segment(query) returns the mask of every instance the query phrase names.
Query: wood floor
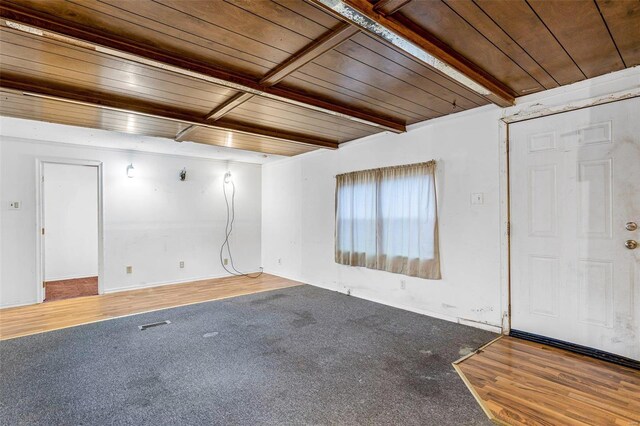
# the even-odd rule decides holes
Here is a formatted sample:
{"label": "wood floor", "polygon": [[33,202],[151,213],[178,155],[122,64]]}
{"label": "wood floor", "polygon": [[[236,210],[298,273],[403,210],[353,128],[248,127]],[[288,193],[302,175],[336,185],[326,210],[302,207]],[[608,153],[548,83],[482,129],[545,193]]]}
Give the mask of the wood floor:
{"label": "wood floor", "polygon": [[540,344],[504,336],[496,340],[469,357],[457,361],[454,366],[490,418],[499,424],[512,425],[640,425],[640,371]]}
{"label": "wood floor", "polygon": [[233,277],[207,280],[128,291],[56,301],[40,304],[4,309],[0,310],[0,340],[13,338],[95,322],[140,313],[260,292],[300,285],[302,283],[266,274],[257,278]]}
{"label": "wood floor", "polygon": [[45,302],[49,302],[57,300],[62,300],[76,297],[80,297],[98,295],[98,276],[89,277],[52,281],[45,282],[46,292],[46,297]]}

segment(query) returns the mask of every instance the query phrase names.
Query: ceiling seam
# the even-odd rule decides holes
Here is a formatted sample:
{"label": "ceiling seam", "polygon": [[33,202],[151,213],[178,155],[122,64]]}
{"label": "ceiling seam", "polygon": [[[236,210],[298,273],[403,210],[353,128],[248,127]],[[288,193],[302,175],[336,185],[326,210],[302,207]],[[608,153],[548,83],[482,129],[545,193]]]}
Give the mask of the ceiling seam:
{"label": "ceiling seam", "polygon": [[520,45],[517,40],[508,33],[495,19],[478,4],[476,0],[472,0],[472,1],[480,11],[484,14],[508,37],[528,56],[557,84],[558,88],[561,85],[549,71],[541,64],[529,53],[527,49]]}
{"label": "ceiling seam", "polygon": [[621,60],[624,67],[625,68],[627,68],[627,65],[613,36],[611,32],[608,24],[601,10],[597,1],[598,0],[593,0],[595,5],[606,28],[610,38]]}
{"label": "ceiling seam", "polygon": [[538,85],[544,89],[545,87],[541,82],[528,71],[524,68],[515,60],[490,39],[486,36],[465,18],[461,15],[455,10],[446,2],[444,3],[450,10],[471,27],[475,31],[492,45],[519,68],[535,81]]}
{"label": "ceiling seam", "polygon": [[523,0],[528,6],[538,19],[551,35],[575,65],[584,77],[586,79],[588,79],[587,75],[584,72],[572,56],[558,39],[556,36],[546,24],[535,10],[531,5],[528,0]]}

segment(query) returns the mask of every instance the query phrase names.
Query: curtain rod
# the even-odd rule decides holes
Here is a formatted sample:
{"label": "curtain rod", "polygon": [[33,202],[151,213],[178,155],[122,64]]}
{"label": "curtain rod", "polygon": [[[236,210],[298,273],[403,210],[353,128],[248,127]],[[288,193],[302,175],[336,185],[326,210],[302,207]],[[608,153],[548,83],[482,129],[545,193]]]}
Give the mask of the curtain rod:
{"label": "curtain rod", "polygon": [[402,165],[389,166],[378,168],[374,168],[362,170],[358,170],[344,173],[336,175],[334,175],[334,179],[340,176],[348,175],[354,173],[369,172],[376,171],[380,171],[392,169],[413,167],[425,165],[425,166],[434,165],[436,164],[436,159],[425,162],[414,163]]}

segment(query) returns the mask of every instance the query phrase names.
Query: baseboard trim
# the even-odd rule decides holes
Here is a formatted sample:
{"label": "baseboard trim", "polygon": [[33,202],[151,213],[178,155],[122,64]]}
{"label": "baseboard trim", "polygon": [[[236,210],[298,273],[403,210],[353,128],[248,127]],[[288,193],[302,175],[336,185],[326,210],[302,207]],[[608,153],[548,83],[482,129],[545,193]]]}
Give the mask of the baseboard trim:
{"label": "baseboard trim", "polygon": [[350,296],[361,298],[372,302],[408,311],[427,316],[472,327],[481,329],[499,334],[502,334],[502,327],[491,324],[479,322],[462,318],[422,309],[417,308],[396,303],[391,303],[372,297],[355,294],[351,291]]}
{"label": "baseboard trim", "polygon": [[466,319],[417,308],[396,303],[391,303],[369,296],[356,293],[355,294],[352,288],[350,293],[333,288],[313,283],[298,278],[290,277],[269,270],[269,274],[296,281],[309,285],[344,294],[359,298],[384,305],[416,313],[427,316],[481,329],[499,334],[502,334],[502,327],[492,324]]}
{"label": "baseboard trim", "polygon": [[[221,275],[192,278],[182,280],[150,283],[132,286],[121,287],[106,289],[100,294],[118,293],[118,292],[135,290],[177,284],[185,284],[197,281],[231,277],[234,275],[228,274],[221,274]],[[38,304],[38,301],[31,301],[29,302],[19,302],[14,304],[4,305],[0,305],[0,309],[5,309]]]}
{"label": "baseboard trim", "polygon": [[458,323],[460,324],[469,326],[481,329],[499,334],[503,334],[503,328],[500,326],[492,324],[462,318],[458,318]]}
{"label": "baseboard trim", "polygon": [[30,301],[28,302],[18,302],[13,304],[1,305],[0,306],[0,310],[13,308],[31,305],[37,304],[39,302],[35,301]]}
{"label": "baseboard trim", "polygon": [[331,290],[333,290],[328,288],[317,285],[311,284],[301,279],[302,278],[292,276],[292,275],[280,273],[276,271],[263,270],[265,274],[267,274],[290,280],[299,282],[305,284],[311,285]]}
{"label": "baseboard trim", "polygon": [[[200,281],[213,279],[226,278],[232,277],[235,275],[227,274],[219,274],[221,275],[209,276],[201,277],[189,278],[183,280],[179,280],[160,282],[149,283],[132,286],[120,287],[115,288],[105,289],[104,294],[115,293],[124,291],[128,291],[141,289],[155,287],[178,284],[183,284],[190,283],[196,281]],[[247,272],[250,274],[256,273],[258,272]]]}
{"label": "baseboard trim", "polygon": [[640,362],[632,359],[597,349],[568,342],[539,335],[518,330],[511,329],[510,336],[563,349],[602,360],[610,362],[627,367],[640,370]]}

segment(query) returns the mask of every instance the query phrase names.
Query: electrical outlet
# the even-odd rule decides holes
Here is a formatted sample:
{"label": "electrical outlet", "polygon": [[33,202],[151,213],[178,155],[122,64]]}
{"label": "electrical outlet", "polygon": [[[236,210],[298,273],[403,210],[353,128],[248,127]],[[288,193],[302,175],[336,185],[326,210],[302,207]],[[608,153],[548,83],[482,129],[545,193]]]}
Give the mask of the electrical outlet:
{"label": "electrical outlet", "polygon": [[126,272],[127,274],[131,274],[132,272],[132,266],[126,266]]}
{"label": "electrical outlet", "polygon": [[9,208],[15,210],[19,210],[21,207],[21,202],[19,201],[14,201],[9,203]]}
{"label": "electrical outlet", "polygon": [[179,263],[179,267],[182,268],[184,268],[185,264],[184,265],[184,261],[180,261]]}
{"label": "electrical outlet", "polygon": [[282,258],[278,258],[278,264],[281,265],[282,265]]}
{"label": "electrical outlet", "polygon": [[401,280],[400,283],[400,288],[403,290],[407,289],[406,288],[406,282],[405,280]]}
{"label": "electrical outlet", "polygon": [[228,265],[228,260],[230,259],[226,258],[223,260],[223,264],[226,265]]}

